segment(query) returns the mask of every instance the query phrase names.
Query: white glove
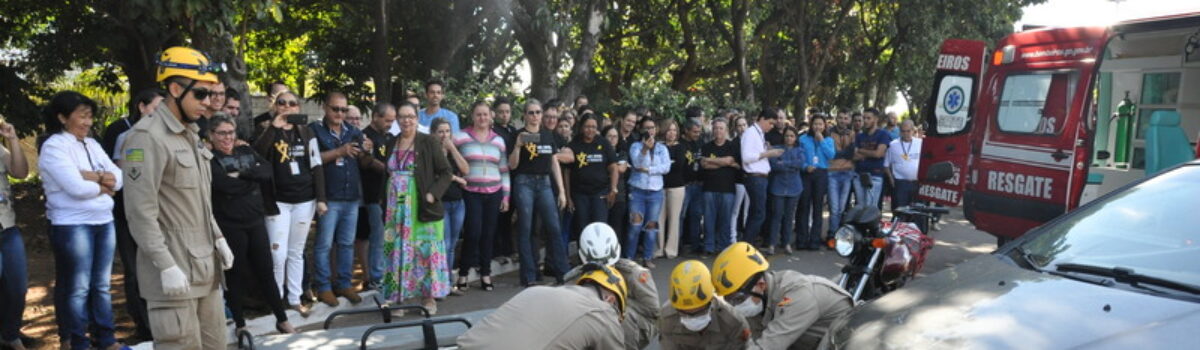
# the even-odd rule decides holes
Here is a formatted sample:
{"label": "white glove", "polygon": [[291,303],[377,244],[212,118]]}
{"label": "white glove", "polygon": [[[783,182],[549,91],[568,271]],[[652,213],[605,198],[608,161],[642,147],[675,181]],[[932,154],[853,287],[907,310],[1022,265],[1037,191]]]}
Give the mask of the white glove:
{"label": "white glove", "polygon": [[190,284],[187,277],[178,266],[173,266],[160,272],[160,277],[162,281],[164,294],[171,296],[180,295],[188,293],[190,289]]}
{"label": "white glove", "polygon": [[224,237],[223,237],[216,240],[215,244],[218,252],[220,254],[220,258],[223,270],[228,270],[232,268],[234,260],[234,257]]}

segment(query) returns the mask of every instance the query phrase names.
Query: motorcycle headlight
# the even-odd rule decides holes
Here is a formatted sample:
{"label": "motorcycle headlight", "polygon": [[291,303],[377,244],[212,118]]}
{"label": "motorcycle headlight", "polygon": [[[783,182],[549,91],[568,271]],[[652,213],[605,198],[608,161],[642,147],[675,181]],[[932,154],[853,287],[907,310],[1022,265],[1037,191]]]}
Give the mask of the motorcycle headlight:
{"label": "motorcycle headlight", "polygon": [[844,226],[836,232],[834,237],[835,241],[835,249],[838,254],[844,257],[850,256],[854,251],[859,235],[853,227],[849,226]]}

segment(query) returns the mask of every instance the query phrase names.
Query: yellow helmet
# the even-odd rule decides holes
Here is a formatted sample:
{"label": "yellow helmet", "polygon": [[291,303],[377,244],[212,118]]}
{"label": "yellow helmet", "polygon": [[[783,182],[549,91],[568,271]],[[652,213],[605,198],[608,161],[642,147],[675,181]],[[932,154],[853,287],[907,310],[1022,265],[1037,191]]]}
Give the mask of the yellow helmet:
{"label": "yellow helmet", "polygon": [[626,308],[626,304],[627,286],[621,274],[611,267],[594,263],[588,263],[581,268],[583,272],[576,282],[577,286],[589,281],[593,282],[616,294],[618,298],[618,308],[622,317]]}
{"label": "yellow helmet", "polygon": [[185,47],[176,46],[164,50],[157,62],[157,70],[156,81],[161,82],[172,76],[179,76],[195,80],[215,83],[219,82],[216,72],[220,72],[224,70],[223,64],[212,64],[207,55],[197,50]]}
{"label": "yellow helmet", "polygon": [[715,258],[712,281],[718,295],[724,296],[741,290],[749,279],[755,275],[768,269],[769,265],[768,261],[760,254],[758,250],[748,243],[744,242],[737,242],[724,250]]}
{"label": "yellow helmet", "polygon": [[715,291],[712,283],[712,279],[709,269],[701,262],[697,260],[688,260],[676,265],[670,276],[670,283],[669,296],[671,304],[675,309],[686,310],[694,309],[708,305],[713,298]]}

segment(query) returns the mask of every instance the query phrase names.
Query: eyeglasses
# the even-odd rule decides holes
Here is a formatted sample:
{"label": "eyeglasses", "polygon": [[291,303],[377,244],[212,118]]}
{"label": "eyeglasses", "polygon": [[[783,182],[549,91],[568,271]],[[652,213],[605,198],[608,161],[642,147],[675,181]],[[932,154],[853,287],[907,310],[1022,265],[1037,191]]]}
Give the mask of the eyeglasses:
{"label": "eyeglasses", "polygon": [[535,115],[544,113],[540,110],[533,110],[531,111],[526,111],[526,114]]}
{"label": "eyeglasses", "polygon": [[204,100],[213,96],[213,92],[209,90],[205,89],[194,88],[190,90],[194,99],[200,101]]}
{"label": "eyeglasses", "polygon": [[216,136],[220,136],[225,137],[231,136],[235,134],[235,131],[215,131],[212,133]]}
{"label": "eyeglasses", "polygon": [[349,107],[330,107],[330,110],[334,112],[341,113],[346,113],[349,111]]}
{"label": "eyeglasses", "polygon": [[294,100],[278,100],[274,103],[278,106],[282,106],[295,107],[299,105],[298,101]]}

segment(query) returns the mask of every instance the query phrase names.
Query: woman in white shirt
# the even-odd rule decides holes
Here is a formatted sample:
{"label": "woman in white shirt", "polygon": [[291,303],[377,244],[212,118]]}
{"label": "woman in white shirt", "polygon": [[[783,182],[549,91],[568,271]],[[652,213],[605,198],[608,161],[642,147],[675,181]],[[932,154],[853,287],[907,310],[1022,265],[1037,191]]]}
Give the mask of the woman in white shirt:
{"label": "woman in white shirt", "polygon": [[[111,296],[109,291],[115,239],[112,211],[114,205],[112,195],[122,187],[122,171],[110,159],[98,142],[88,135],[91,130],[93,113],[97,107],[94,101],[76,92],[66,91],[54,95],[43,111],[44,123],[47,137],[39,146],[38,168],[43,184],[46,199],[47,215],[51,223],[50,236],[56,263],[56,286],[54,292],[56,316],[62,348],[81,349],[119,349],[120,345],[115,341]],[[97,343],[93,345],[87,333],[89,329]]]}

